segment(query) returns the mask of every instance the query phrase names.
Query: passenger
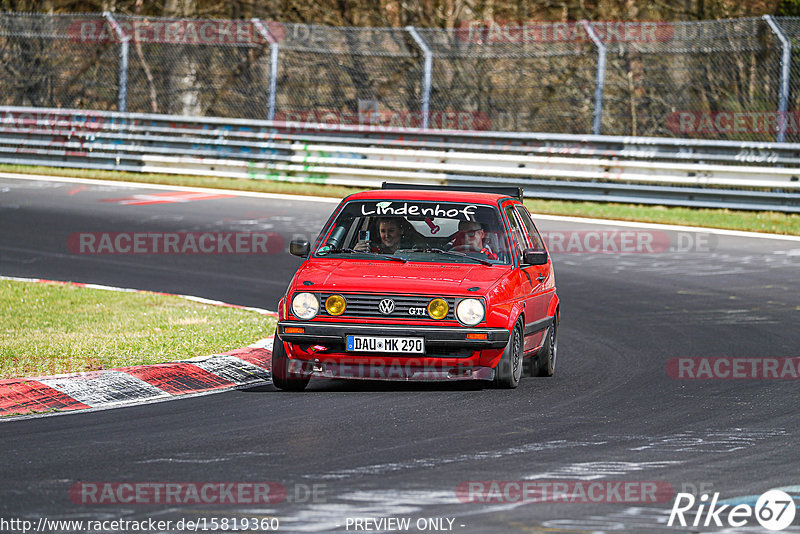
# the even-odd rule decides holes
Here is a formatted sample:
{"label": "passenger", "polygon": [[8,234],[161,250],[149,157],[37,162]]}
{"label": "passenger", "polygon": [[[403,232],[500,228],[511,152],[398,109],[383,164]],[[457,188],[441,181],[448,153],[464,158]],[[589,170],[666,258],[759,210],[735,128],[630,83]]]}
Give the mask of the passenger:
{"label": "passenger", "polygon": [[386,254],[392,254],[400,248],[404,234],[402,228],[401,218],[395,217],[383,217],[378,220],[377,226],[380,241],[376,242],[373,240],[368,243],[367,241],[359,241],[354,248],[356,251],[368,251]]}

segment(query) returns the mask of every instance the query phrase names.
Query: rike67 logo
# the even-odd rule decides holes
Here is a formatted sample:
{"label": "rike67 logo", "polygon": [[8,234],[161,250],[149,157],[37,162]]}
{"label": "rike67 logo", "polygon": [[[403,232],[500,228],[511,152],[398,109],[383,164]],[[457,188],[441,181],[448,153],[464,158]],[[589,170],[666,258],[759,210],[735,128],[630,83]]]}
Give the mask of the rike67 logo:
{"label": "rike67 logo", "polygon": [[[735,527],[742,527],[754,519],[764,528],[771,531],[780,531],[789,527],[794,520],[796,513],[796,506],[794,501],[788,493],[778,489],[772,489],[759,496],[754,505],[745,503],[733,504],[729,502],[719,503],[719,493],[714,493],[709,500],[709,494],[702,494],[698,500],[692,493],[678,493],[674,502],[667,525],[671,526],[716,527],[728,526]],[[687,522],[688,515],[691,523]]]}

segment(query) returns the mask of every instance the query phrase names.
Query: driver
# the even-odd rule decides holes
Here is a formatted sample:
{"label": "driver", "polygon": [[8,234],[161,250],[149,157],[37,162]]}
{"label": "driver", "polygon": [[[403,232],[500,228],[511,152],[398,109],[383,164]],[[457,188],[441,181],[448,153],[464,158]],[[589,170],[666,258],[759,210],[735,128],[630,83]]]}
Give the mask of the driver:
{"label": "driver", "polygon": [[481,223],[476,221],[471,221],[461,220],[458,225],[458,231],[455,235],[455,237],[450,243],[451,248],[457,250],[464,252],[478,252],[484,254],[491,260],[497,260],[498,256],[492,250],[485,240],[486,235]]}

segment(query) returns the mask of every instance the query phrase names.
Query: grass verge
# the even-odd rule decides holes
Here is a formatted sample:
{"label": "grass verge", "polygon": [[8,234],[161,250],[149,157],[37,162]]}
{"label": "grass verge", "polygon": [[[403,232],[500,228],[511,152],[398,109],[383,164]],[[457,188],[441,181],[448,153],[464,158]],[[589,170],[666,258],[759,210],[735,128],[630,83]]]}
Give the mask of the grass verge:
{"label": "grass verge", "polygon": [[84,288],[71,285],[0,280],[0,315],[3,319],[0,329],[0,378],[28,377],[160,363],[223,352],[248,345],[260,339],[271,337],[275,328],[275,320],[252,311],[203,304],[181,298],[147,293],[133,293]]}
{"label": "grass verge", "polygon": [[[757,212],[720,209],[702,209],[641,205],[528,199],[524,202],[533,213],[573,216],[717,228],[789,235],[800,235],[800,214],[790,214],[778,212]],[[341,198],[361,189],[339,186],[256,180],[163,174],[150,174],[109,171],[11,165],[0,165],[0,172],[9,172],[136,182],[261,192]]]}

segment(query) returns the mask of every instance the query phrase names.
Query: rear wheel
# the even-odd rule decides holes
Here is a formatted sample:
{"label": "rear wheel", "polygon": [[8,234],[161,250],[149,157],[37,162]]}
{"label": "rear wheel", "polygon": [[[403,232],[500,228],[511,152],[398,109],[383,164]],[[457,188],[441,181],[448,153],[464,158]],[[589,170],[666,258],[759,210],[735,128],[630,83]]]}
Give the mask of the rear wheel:
{"label": "rear wheel", "polygon": [[508,343],[498,364],[495,369],[495,376],[494,383],[496,387],[510,389],[518,387],[521,378],[523,363],[522,359],[523,353],[523,340],[522,325],[519,319],[511,333]]}
{"label": "rear wheel", "polygon": [[272,376],[273,384],[279,389],[289,391],[302,391],[306,388],[311,376],[290,372],[289,369],[289,361],[284,344],[277,335],[274,336],[272,358]]}
{"label": "rear wheel", "polygon": [[549,329],[544,343],[537,355],[534,370],[534,376],[543,377],[549,377],[553,376],[556,362],[557,352],[557,344],[558,314],[554,318],[553,323]]}

